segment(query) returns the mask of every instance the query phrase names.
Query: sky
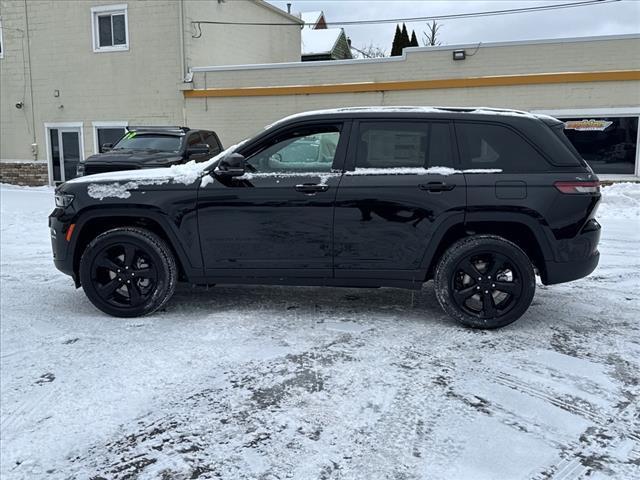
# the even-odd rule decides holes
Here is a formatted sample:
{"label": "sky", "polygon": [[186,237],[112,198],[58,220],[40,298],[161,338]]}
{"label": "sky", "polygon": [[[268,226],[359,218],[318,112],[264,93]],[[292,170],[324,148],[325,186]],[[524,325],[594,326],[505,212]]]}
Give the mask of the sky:
{"label": "sky", "polygon": [[[443,45],[449,45],[535,39],[576,37],[633,33],[640,33],[640,0],[623,0],[614,3],[540,12],[481,18],[442,20],[439,38]],[[293,0],[281,1],[269,0],[270,3],[286,11],[288,2],[292,3],[292,12],[323,10],[327,21],[344,21],[391,18],[400,18],[520,8],[557,3],[571,3],[578,0],[545,1],[541,0],[415,0],[411,1],[389,0],[369,0],[365,1],[347,0]],[[345,31],[358,49],[371,44],[384,48],[389,54],[396,24],[376,24],[378,25],[345,26]],[[421,45],[424,32],[426,28],[425,22],[407,23],[410,33],[413,28]]]}

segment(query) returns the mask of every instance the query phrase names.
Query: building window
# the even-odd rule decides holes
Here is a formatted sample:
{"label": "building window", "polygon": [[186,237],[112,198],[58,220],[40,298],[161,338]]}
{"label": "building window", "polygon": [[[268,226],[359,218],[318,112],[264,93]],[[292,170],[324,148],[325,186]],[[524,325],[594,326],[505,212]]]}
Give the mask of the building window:
{"label": "building window", "polygon": [[94,153],[104,153],[103,147],[105,145],[109,148],[116,144],[126,133],[127,122],[114,121],[110,122],[93,122],[94,138]]}
{"label": "building window", "polygon": [[635,170],[639,117],[590,117],[559,118],[565,123],[565,134],[580,154],[597,174],[614,174],[633,175]]}
{"label": "building window", "polygon": [[93,52],[120,51],[129,49],[128,21],[127,14],[127,4],[96,7],[91,9],[92,17]]}

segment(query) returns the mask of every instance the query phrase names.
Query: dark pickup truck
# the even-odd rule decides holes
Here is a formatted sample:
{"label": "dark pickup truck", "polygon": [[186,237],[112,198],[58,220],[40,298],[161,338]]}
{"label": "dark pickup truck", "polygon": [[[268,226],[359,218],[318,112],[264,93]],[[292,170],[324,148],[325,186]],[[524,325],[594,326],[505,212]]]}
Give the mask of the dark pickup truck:
{"label": "dark pickup truck", "polygon": [[105,144],[100,147],[101,153],[90,156],[85,161],[78,164],[77,171],[78,176],[117,171],[164,167],[181,164],[191,160],[204,161],[216,155],[222,151],[222,146],[215,132],[211,131],[190,129],[186,127],[128,127],[126,134],[115,144]]}
{"label": "dark pickup truck", "polygon": [[89,176],[63,183],[56,191],[56,208],[49,218],[56,267],[73,277],[96,307],[112,315],[128,317],[152,313],[168,302],[178,281],[205,284],[222,283],[421,288],[426,281],[433,280],[438,301],[447,313],[468,327],[493,328],[508,325],[526,312],[534,296],[537,274],[546,286],[587,276],[598,265],[600,226],[594,217],[600,197],[599,180],[564,136],[562,121],[518,111],[475,108],[377,107],[338,109],[293,115],[272,125],[259,134],[208,161],[161,169]]}

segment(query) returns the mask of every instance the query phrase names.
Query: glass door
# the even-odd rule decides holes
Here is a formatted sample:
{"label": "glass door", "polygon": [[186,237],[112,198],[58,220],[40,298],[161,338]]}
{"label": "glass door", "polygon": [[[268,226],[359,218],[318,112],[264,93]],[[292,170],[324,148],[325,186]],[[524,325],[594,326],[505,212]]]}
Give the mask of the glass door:
{"label": "glass door", "polygon": [[81,133],[80,128],[70,127],[59,128],[49,128],[50,146],[50,156],[52,164],[52,178],[54,183],[60,183],[71,179],[77,177],[77,166],[81,159],[81,154],[80,137]]}

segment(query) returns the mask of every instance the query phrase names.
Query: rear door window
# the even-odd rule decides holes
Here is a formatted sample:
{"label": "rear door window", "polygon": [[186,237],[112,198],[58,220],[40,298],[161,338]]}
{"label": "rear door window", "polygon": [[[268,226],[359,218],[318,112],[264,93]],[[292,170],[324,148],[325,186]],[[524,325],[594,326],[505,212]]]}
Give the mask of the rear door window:
{"label": "rear door window", "polygon": [[400,168],[428,168],[434,166],[452,167],[450,128],[449,123],[427,122],[409,122],[361,122],[357,137],[358,141],[355,166],[360,169],[365,168],[385,169]]}
{"label": "rear door window", "polygon": [[505,126],[494,124],[456,122],[456,131],[462,163],[464,169],[499,169],[506,173],[535,172],[545,171],[549,169],[549,165],[542,155],[531,145],[517,133]]}

